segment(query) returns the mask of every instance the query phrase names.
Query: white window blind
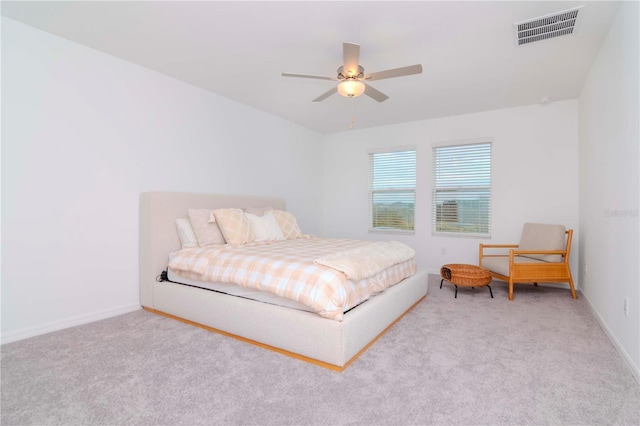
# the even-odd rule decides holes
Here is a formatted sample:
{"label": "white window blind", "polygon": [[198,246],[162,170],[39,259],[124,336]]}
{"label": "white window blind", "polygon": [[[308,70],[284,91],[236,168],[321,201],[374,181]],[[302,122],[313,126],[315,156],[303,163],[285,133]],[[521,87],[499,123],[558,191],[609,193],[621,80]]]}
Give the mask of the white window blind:
{"label": "white window blind", "polygon": [[449,233],[480,236],[491,236],[491,143],[477,143],[464,145],[435,147],[433,151],[433,167],[434,175],[432,199],[432,229],[434,233]]}
{"label": "white window blind", "polygon": [[370,229],[374,230],[401,231],[414,231],[415,188],[416,184],[416,149],[406,149],[395,151],[369,153],[369,187],[370,209]]}

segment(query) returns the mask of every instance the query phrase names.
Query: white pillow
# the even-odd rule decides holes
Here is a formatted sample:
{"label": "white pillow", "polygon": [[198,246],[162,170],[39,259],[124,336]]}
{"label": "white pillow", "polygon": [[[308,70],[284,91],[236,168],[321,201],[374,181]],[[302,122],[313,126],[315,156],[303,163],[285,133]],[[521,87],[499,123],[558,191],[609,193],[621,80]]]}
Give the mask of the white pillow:
{"label": "white pillow", "polygon": [[248,218],[255,242],[266,241],[280,241],[285,240],[279,225],[275,217],[270,213],[268,213],[263,216],[259,216],[249,213],[244,214]]}
{"label": "white pillow", "polygon": [[188,217],[184,217],[175,219],[175,222],[179,238],[180,239],[182,248],[187,248],[198,247],[199,245],[198,241],[190,221]]}

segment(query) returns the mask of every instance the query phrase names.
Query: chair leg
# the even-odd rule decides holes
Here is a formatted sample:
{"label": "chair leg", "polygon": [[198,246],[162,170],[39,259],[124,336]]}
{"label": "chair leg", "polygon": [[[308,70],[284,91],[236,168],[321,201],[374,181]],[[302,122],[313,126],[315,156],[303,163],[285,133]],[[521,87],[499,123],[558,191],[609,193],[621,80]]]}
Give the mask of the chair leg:
{"label": "chair leg", "polygon": [[569,273],[569,282],[571,293],[573,299],[577,299],[577,295],[575,289],[571,274],[570,270]]}
{"label": "chair leg", "polygon": [[509,300],[513,300],[513,280],[510,276],[509,283],[508,296]]}

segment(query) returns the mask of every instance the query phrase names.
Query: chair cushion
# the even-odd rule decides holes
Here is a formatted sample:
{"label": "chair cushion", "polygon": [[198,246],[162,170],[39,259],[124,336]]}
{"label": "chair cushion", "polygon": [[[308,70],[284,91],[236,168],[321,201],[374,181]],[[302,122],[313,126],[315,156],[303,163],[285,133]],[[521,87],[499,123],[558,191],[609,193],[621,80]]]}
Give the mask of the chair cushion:
{"label": "chair cushion", "polygon": [[[521,250],[565,250],[565,227],[561,225],[554,225],[531,223],[525,223],[518,249]],[[522,256],[549,262],[562,262],[562,255],[541,255],[531,254]]]}
{"label": "chair cushion", "polygon": [[[482,268],[499,274],[505,276],[509,277],[509,257],[487,257],[482,259]],[[514,263],[539,263],[544,264],[548,262],[546,262],[536,259],[526,257],[522,256],[514,256]]]}

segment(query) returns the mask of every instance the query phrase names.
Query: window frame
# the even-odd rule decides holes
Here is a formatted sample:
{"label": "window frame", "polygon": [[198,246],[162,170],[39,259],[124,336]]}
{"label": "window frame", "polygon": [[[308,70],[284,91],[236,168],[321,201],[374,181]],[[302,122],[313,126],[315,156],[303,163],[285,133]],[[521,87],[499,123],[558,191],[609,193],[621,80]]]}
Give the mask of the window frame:
{"label": "window frame", "polygon": [[[415,145],[402,146],[379,149],[369,150],[367,154],[368,167],[368,233],[415,235],[416,221],[416,217],[415,210],[417,194],[417,150]],[[405,187],[394,188],[390,187],[374,189],[374,157],[378,154],[387,154],[406,152],[413,152],[413,186],[409,188]],[[399,193],[412,193],[413,201],[412,219],[413,229],[405,229],[390,227],[374,227],[374,194],[379,194],[384,193],[388,194]]]}
{"label": "window frame", "polygon": [[[437,236],[465,237],[474,238],[490,238],[492,231],[492,213],[493,209],[492,188],[493,162],[493,141],[490,137],[471,141],[459,141],[447,143],[442,143],[432,146],[432,192],[431,197],[432,207],[431,230],[432,235]],[[439,155],[438,150],[469,149],[475,145],[488,147],[488,170],[481,178],[488,179],[488,183],[475,185],[465,184],[456,185],[451,183],[439,185],[444,179],[439,179],[441,165],[437,164],[443,160]],[[451,223],[459,227],[463,226],[458,219],[460,201],[464,201],[474,192],[482,192],[486,194],[486,222],[479,221],[471,224],[479,227],[485,224],[486,232],[479,230],[467,232],[462,230],[438,230],[438,216],[442,217],[444,208],[440,207],[440,215],[438,215],[438,202],[442,200],[437,195],[445,191],[454,192],[461,192],[460,196],[449,201],[457,201],[455,210],[456,220]],[[473,175],[469,179],[479,179],[479,175]],[[480,210],[480,215],[485,210],[484,208]],[[472,170],[467,165],[466,170]]]}

